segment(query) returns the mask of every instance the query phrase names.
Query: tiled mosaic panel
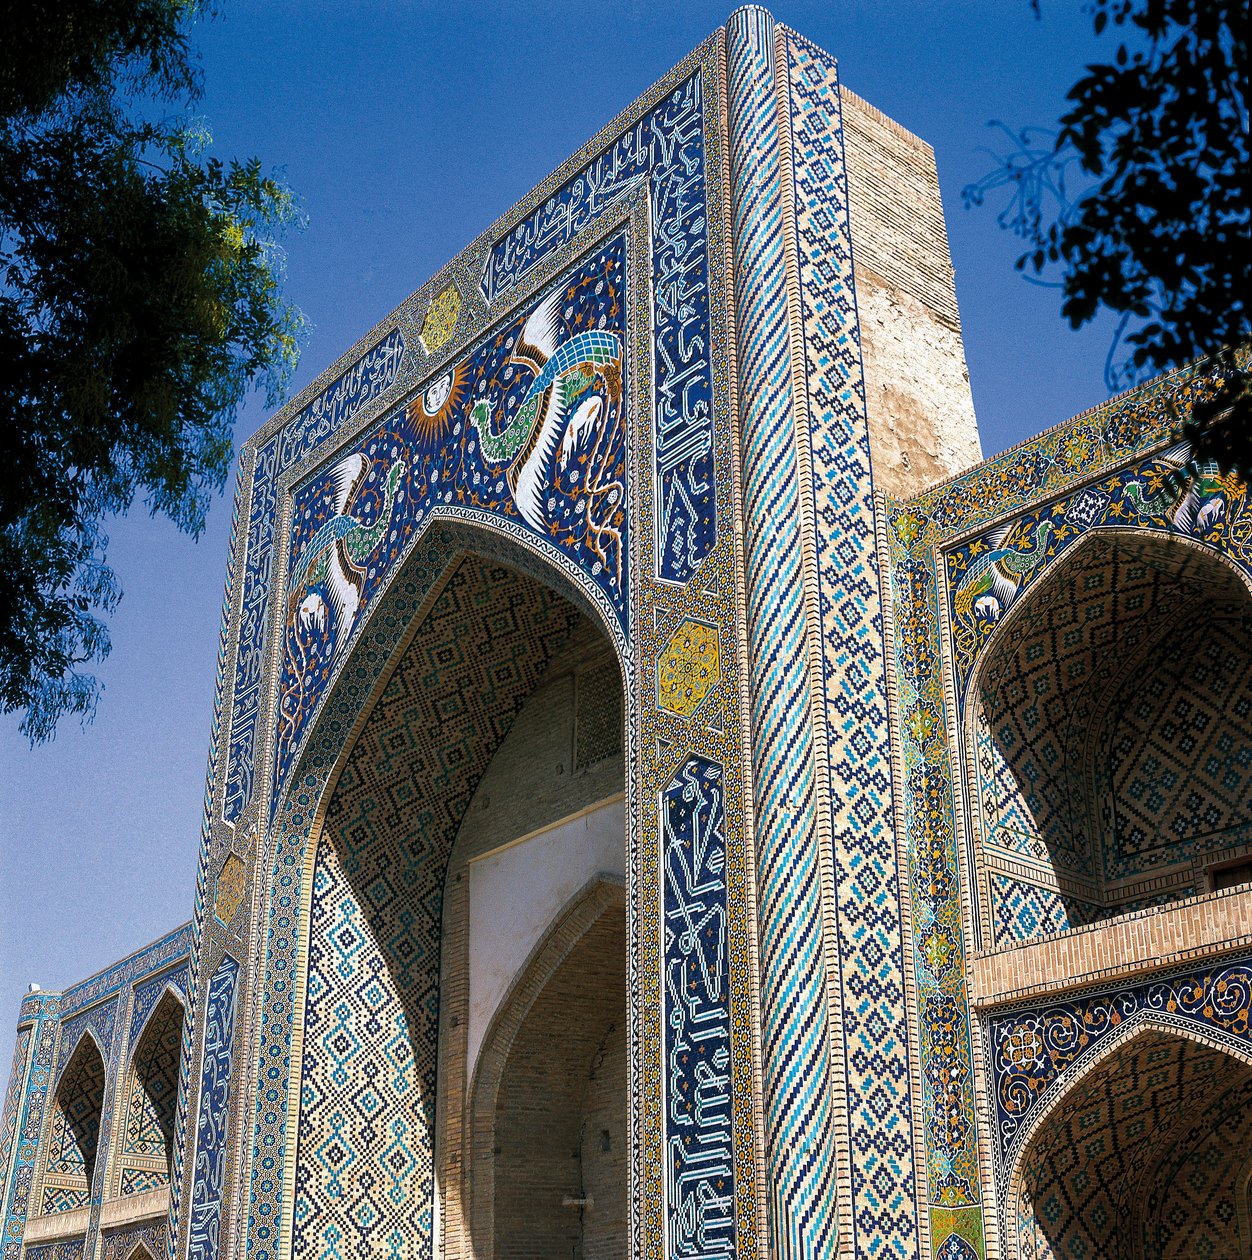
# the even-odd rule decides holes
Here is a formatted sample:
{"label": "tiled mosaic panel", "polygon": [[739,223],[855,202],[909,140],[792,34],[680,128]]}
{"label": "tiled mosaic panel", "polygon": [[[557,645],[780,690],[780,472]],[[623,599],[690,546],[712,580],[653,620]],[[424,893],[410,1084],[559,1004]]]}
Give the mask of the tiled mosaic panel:
{"label": "tiled mosaic panel", "polygon": [[625,509],[624,330],[626,239],[620,235],[589,255],[521,313],[513,317],[346,451],[329,472],[295,492],[284,662],[279,702],[277,780],[283,783],[324,690],[376,594],[386,584],[395,563],[437,508],[458,507],[500,518],[526,536],[542,538],[568,554],[597,587],[625,637],[629,543]]}
{"label": "tiled mosaic panel", "polygon": [[[1008,608],[998,594],[995,608],[964,582],[981,556],[997,549],[1005,527],[994,523],[1009,513],[1036,513],[1027,525],[1033,549],[1042,513],[1059,522],[1045,540],[1055,553],[1064,516],[1065,547],[1098,523],[1145,519],[1125,516],[1126,483],[1133,479],[1148,485],[1177,461],[1146,454],[1173,430],[1175,416],[1211,387],[1201,371],[1182,371],[1117,399],[903,503],[889,504],[888,518],[903,784],[914,923],[913,963],[920,1020],[919,1060],[927,1092],[923,1108],[928,1184],[945,1220],[978,1237],[981,1189],[976,1141],[968,999],[966,995],[953,784],[959,763],[947,735],[951,713],[941,681],[941,662],[949,648],[941,642],[936,549],[948,548],[946,598],[953,602],[961,590],[961,610],[948,606],[960,692],[956,714],[963,714],[963,696],[977,653]],[[1246,563],[1252,539],[1246,526],[1246,488],[1233,484],[1225,489],[1209,539]],[[1009,579],[1020,579],[1014,590],[1037,578],[1037,567],[1023,575],[1009,564]],[[1163,516],[1153,528],[1166,529]]]}
{"label": "tiled mosaic panel", "polygon": [[[1245,1127],[1252,1114],[1252,1067],[1230,1055],[1179,1037],[1151,1030],[1123,1044],[1077,1084],[1046,1119],[1025,1153],[1015,1222],[1019,1260],[1070,1260],[1074,1257],[1138,1260],[1149,1237],[1157,1245],[1146,1251],[1149,1255],[1232,1257],[1239,1253],[1234,1211],[1209,1215],[1227,1196],[1233,1209],[1234,1173],[1246,1155],[1204,1162],[1206,1150],[1212,1156],[1219,1132]],[[1191,1185],[1179,1185],[1170,1159],[1190,1167]],[[1181,1251],[1169,1244],[1185,1240],[1198,1246]]]}
{"label": "tiled mosaic panel", "polygon": [[736,1256],[730,1065],[731,1054],[725,828],[722,767],[702,757],[689,757],[679,770],[662,796],[662,851],[665,870],[664,991],[665,1060],[669,1083],[665,1130],[666,1152],[666,1256],[673,1260]]}
{"label": "tiled mosaic panel", "polygon": [[172,988],[177,994],[185,998],[188,991],[189,966],[184,964],[134,986],[131,1018],[126,1046],[133,1048],[152,1012],[168,988]]}
{"label": "tiled mosaic panel", "polygon": [[101,1260],[162,1260],[168,1244],[168,1227],[165,1221],[147,1224],[137,1228],[129,1228],[103,1232],[101,1242]]}
{"label": "tiled mosaic panel", "polygon": [[1192,1030],[1252,1054],[1252,959],[1235,959],[1095,995],[1056,1000],[1045,1007],[1019,1010],[993,1016],[987,1023],[987,1044],[996,1119],[995,1136],[997,1183],[1002,1197],[1025,1132],[1035,1116],[1063,1091],[1075,1070],[1099,1055],[1101,1046],[1128,1029],[1131,1020],[1151,1020],[1184,1030]]}
{"label": "tiled mosaic panel", "polygon": [[[121,1192],[125,1194],[141,1192],[167,1184],[173,1132],[183,1017],[182,1004],[168,993],[153,1013],[133,1054],[130,1085],[125,1114],[122,1153]],[[127,1165],[127,1156],[140,1156],[162,1161],[163,1167],[154,1169]]]}
{"label": "tiled mosaic panel", "polygon": [[240,965],[228,954],[221,959],[209,983],[205,1003],[204,1038],[195,1142],[195,1159],[188,1219],[188,1260],[216,1260],[220,1244],[229,1123],[229,1111]]}
{"label": "tiled mosaic panel", "polygon": [[94,1039],[84,1034],[59,1081],[47,1141],[47,1156],[41,1208],[45,1214],[70,1210],[88,1204],[97,1154],[106,1077],[105,1065]]}
{"label": "tiled mosaic panel", "polygon": [[479,778],[522,705],[580,617],[571,605],[530,578],[477,557],[466,557],[448,580],[422,622],[354,746],[329,805],[314,869],[295,1187],[294,1254],[325,1260],[365,1253],[401,1260],[432,1255],[433,1151],[443,885],[452,843]]}
{"label": "tiled mosaic panel", "polygon": [[21,1105],[25,1091],[26,1083],[27,1059],[33,1034],[32,1029],[28,1027],[19,1030],[15,1043],[12,1064],[3,1104],[0,1108],[0,1177],[7,1177],[10,1157],[19,1122]]}
{"label": "tiled mosaic panel", "polygon": [[792,393],[784,247],[772,21],[762,9],[740,9],[726,26],[730,148],[742,447],[748,644],[756,839],[767,1194],[772,1250],[781,1260],[833,1252],[838,1234],[832,1074],[820,863],[817,850],[818,804],[805,612],[800,491]]}
{"label": "tiled mosaic panel", "polygon": [[991,872],[990,883],[993,939],[996,946],[1017,940],[1064,931],[1091,923],[1104,916],[1102,907],[1050,888],[1038,886],[997,872]]}
{"label": "tiled mosaic panel", "polygon": [[1205,616],[1158,647],[1152,665],[1127,682],[1108,710],[1121,718],[1108,732],[1107,753],[1115,810],[1111,835],[1106,834],[1105,875],[1114,878],[1168,864],[1180,856],[1239,839],[1252,839],[1252,695],[1252,662],[1246,617],[1221,617],[1207,610]]}
{"label": "tiled mosaic panel", "polygon": [[[1131,527],[1192,539],[1223,551],[1247,572],[1252,572],[1252,519],[1247,500],[1247,486],[1239,478],[1206,467],[1190,480],[1177,476],[1191,454],[1185,445],[1165,451],[1086,484],[1063,498],[1035,503],[1020,516],[945,552],[958,698],[962,702],[974,663],[998,624],[1021,595],[1041,580],[1054,561],[1090,531]],[[1081,417],[1060,438],[1059,461],[1079,472],[1094,452],[1098,440]],[[1028,447],[1013,453],[1026,460]]]}
{"label": "tiled mosaic panel", "polygon": [[114,1001],[99,1004],[81,1014],[64,1020],[61,1027],[57,1074],[58,1081],[62,1078],[72,1055],[76,1054],[88,1031],[93,1034],[98,1047],[102,1047],[105,1055],[112,1044],[114,1027],[118,1004]]}
{"label": "tiled mosaic panel", "polygon": [[853,1212],[849,1227],[855,1246],[876,1255],[915,1256],[918,1245],[901,917],[889,736],[887,685],[867,421],[854,290],[838,79],[834,60],[788,31],[786,42],[798,263],[817,530],[818,573],[840,961]]}
{"label": "tiled mosaic panel", "polygon": [[657,573],[663,580],[686,583],[717,542],[714,484],[713,375],[710,316],[708,213],[706,207],[705,103],[702,76],[698,71],[680,84],[491,248],[482,278],[482,293],[492,302],[646,180],[651,224],[653,419],[652,457],[656,484]]}
{"label": "tiled mosaic panel", "polygon": [[273,558],[273,537],[278,514],[278,481],[283,472],[345,426],[350,419],[394,384],[406,349],[402,333],[395,329],[362,355],[360,359],[319,394],[260,449],[253,469],[242,588],[241,616],[234,672],[230,718],[230,739],[223,814],[229,822],[237,818],[250,798],[255,767],[256,739]]}
{"label": "tiled mosaic panel", "polygon": [[63,1240],[35,1245],[26,1248],[24,1254],[27,1260],[84,1260],[84,1240],[80,1238]]}
{"label": "tiled mosaic panel", "polygon": [[35,1166],[47,1102],[57,1038],[58,998],[34,994],[24,999],[20,1008],[19,1023],[30,1023],[30,1035],[34,1044],[24,1086],[25,1092],[17,1134],[17,1142],[8,1183],[8,1199],[4,1206],[2,1252],[3,1260],[19,1260],[26,1218],[31,1208],[31,1198],[35,1175]]}
{"label": "tiled mosaic panel", "polygon": [[1252,1156],[1252,1081],[1245,1078],[1242,1084],[1219,1097],[1196,1119],[1193,1112],[1179,1117],[1166,1155],[1159,1160],[1139,1195],[1143,1228],[1133,1231],[1136,1238],[1142,1234],[1145,1253],[1167,1260],[1220,1260],[1224,1257],[1247,1253],[1252,1239],[1240,1233],[1238,1198],[1248,1192],[1248,1174]]}

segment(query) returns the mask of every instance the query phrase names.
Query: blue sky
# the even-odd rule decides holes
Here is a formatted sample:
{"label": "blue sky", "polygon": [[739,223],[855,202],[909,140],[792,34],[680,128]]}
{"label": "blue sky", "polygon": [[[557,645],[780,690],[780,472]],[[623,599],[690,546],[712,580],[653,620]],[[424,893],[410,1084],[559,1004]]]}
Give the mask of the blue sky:
{"label": "blue sky", "polygon": [[[285,170],[309,223],[288,241],[288,292],[312,325],[294,387],[306,383],[723,21],[731,6],[704,2],[436,3],[221,0],[222,14],[197,32],[207,89],[202,106],[220,155],[255,155]],[[228,489],[198,544],[140,510],[112,525],[109,555],[126,593],[112,624],[114,652],[98,672],[107,686],[93,726],[64,722],[54,743],[31,751],[10,717],[0,723],[0,1073],[7,1070],[18,1003],[29,982],[62,989],[190,917],[230,511]],[[1107,327],[1072,334],[1060,318],[1056,292],[1028,285],[1014,271],[1015,241],[996,227],[992,211],[964,211],[959,189],[987,169],[988,119],[1050,125],[1083,64],[1109,51],[1093,38],[1079,0],[1043,0],[1043,20],[1034,20],[1027,0],[931,3],[914,0],[828,0],[776,4],[774,14],[837,56],[844,83],[935,146],[943,191],[974,398],[986,455],[996,452],[1103,399]],[[266,418],[261,399],[253,398],[238,417],[240,443]]]}

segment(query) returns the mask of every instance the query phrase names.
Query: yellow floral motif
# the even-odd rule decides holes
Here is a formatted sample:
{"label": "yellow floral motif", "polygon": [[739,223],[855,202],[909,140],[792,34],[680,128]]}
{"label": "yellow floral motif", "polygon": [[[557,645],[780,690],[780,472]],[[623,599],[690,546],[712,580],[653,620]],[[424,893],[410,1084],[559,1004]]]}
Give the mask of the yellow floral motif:
{"label": "yellow floral motif", "polygon": [[423,345],[427,353],[433,353],[448,343],[452,336],[462,305],[459,293],[455,285],[450,285],[434,297],[424,319],[420,334]]}
{"label": "yellow floral motif", "polygon": [[680,624],[661,655],[658,665],[658,704],[662,709],[682,717],[691,717],[708,694],[721,680],[719,642],[716,628],[688,619]]}
{"label": "yellow floral motif", "polygon": [[217,877],[214,915],[224,924],[229,925],[247,893],[246,865],[238,855],[231,853],[227,857]]}

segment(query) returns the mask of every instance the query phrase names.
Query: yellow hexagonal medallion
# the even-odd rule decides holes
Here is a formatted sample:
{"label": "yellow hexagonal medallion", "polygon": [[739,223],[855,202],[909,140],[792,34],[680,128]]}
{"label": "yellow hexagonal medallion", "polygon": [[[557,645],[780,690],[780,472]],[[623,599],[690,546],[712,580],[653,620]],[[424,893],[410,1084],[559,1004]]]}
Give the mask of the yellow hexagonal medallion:
{"label": "yellow hexagonal medallion", "polygon": [[247,890],[247,872],[245,862],[235,853],[229,853],[217,877],[214,907],[214,915],[225,925],[229,925],[239,907],[245,898]]}
{"label": "yellow hexagonal medallion", "polygon": [[420,334],[423,345],[427,353],[433,353],[446,344],[452,336],[461,307],[461,298],[455,285],[450,285],[434,297],[424,319]]}
{"label": "yellow hexagonal medallion", "polygon": [[664,710],[683,717],[690,717],[713,688],[721,681],[719,641],[716,628],[688,619],[682,622],[671,637],[658,663],[658,704]]}

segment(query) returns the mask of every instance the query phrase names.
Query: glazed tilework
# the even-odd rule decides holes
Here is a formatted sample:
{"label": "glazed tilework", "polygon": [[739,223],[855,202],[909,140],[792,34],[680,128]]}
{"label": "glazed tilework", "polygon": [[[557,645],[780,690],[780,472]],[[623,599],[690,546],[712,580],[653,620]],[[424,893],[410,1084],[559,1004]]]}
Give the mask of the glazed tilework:
{"label": "glazed tilework", "polygon": [[666,1255],[673,1258],[736,1257],[730,1064],[731,1036],[728,986],[725,819],[722,787],[723,767],[701,757],[691,757],[680,768],[662,796],[663,860],[665,869],[664,988],[665,1063],[669,1084],[665,1126],[667,1187]]}
{"label": "glazed tilework", "polygon": [[295,491],[276,770],[280,788],[328,681],[345,654],[350,637],[400,556],[435,510],[452,506],[502,518],[516,529],[551,542],[580,565],[625,638],[628,591],[626,558],[630,544],[625,512],[624,391],[625,239],[619,234],[558,281],[340,455],[330,471]]}
{"label": "glazed tilework", "polygon": [[70,1210],[87,1205],[90,1199],[99,1142],[106,1078],[106,1067],[98,1045],[89,1033],[83,1032],[68,1063],[60,1072],[56,1086],[52,1116],[46,1141],[47,1155],[41,1195],[41,1211],[45,1214]]}
{"label": "glazed tilework", "polygon": [[763,10],[742,10],[733,15],[727,29],[729,120],[743,472],[746,583],[761,977],[761,1015],[768,1201],[772,1252],[782,1260],[830,1254],[838,1238],[832,1074],[821,878],[817,845],[819,800],[812,727],[813,700],[806,660],[807,635],[794,410],[789,374],[789,338],[784,247],[778,227],[782,216],[772,21]]}
{"label": "glazed tilework", "polygon": [[1179,1029],[1252,1055],[1252,959],[1233,959],[1130,986],[994,1015],[986,1023],[991,1095],[995,1106],[995,1164],[998,1196],[1002,1205],[1008,1202],[1009,1182],[1023,1146],[1032,1131],[1032,1120],[1063,1094],[1082,1067],[1100,1057],[1105,1043],[1114,1042],[1138,1025]]}
{"label": "glazed tilework", "polygon": [[443,893],[449,854],[478,779],[553,656],[562,648],[580,615],[568,602],[509,569],[469,556],[442,584],[359,737],[333,791],[313,872],[297,1138],[293,1254],[321,1260],[366,1253],[397,1260],[433,1255],[434,1142]]}
{"label": "glazed tilework", "polygon": [[[7,1177],[3,1206],[3,1233],[0,1237],[3,1260],[19,1260],[26,1218],[31,1207],[31,1199],[56,1045],[59,998],[51,995],[33,994],[23,1001],[19,1017],[19,1041],[23,1032],[27,1037],[27,1052],[20,1065],[21,1100],[12,1159],[3,1170]],[[15,1068],[19,1065],[15,1054]]]}
{"label": "glazed tilework", "polygon": [[100,1260],[161,1260],[168,1247],[168,1225],[164,1222],[146,1224],[137,1228],[124,1228],[102,1233]]}
{"label": "glazed tilework", "polygon": [[538,264],[641,186],[646,187],[652,224],[650,265],[653,302],[654,429],[649,462],[654,462],[657,499],[657,575],[666,580],[686,583],[713,549],[717,536],[713,419],[713,369],[711,340],[699,331],[708,327],[711,306],[705,146],[708,127],[704,83],[699,73],[689,75],[492,246],[482,273],[481,290],[491,303],[533,271]]}
{"label": "glazed tilework", "polygon": [[241,590],[241,608],[230,709],[230,742],[225,783],[224,817],[236,820],[251,795],[263,668],[262,664],[273,563],[273,541],[278,512],[278,479],[286,469],[333,436],[372,400],[384,394],[397,379],[405,349],[404,334],[397,328],[382,338],[299,412],[257,452],[252,474]]}
{"label": "glazed tilework", "polygon": [[28,1260],[84,1260],[84,1239],[67,1239],[28,1247],[24,1253]]}
{"label": "glazed tilework", "polygon": [[[183,1009],[178,999],[169,993],[155,1010],[131,1056],[131,1077],[123,1124],[121,1159],[121,1190],[123,1194],[140,1192],[167,1184],[174,1120],[179,1060],[182,1039]],[[130,1165],[127,1156],[145,1157],[160,1162],[156,1168]]]}
{"label": "glazed tilework", "polygon": [[[1236,1175],[1248,1149],[1229,1145],[1229,1139],[1252,1126],[1252,1066],[1203,1045],[1151,1030],[1123,1044],[1072,1088],[1031,1146],[1022,1167],[1015,1210],[1014,1230],[1019,1260],[1065,1260],[1076,1255],[1131,1260],[1144,1255],[1218,1258],[1237,1255],[1240,1249],[1234,1209]],[[1188,1174],[1180,1185],[1177,1172],[1185,1166]]]}
{"label": "glazed tilework", "polygon": [[[1155,498],[1157,479],[1177,465],[1177,455],[1151,453],[1165,444],[1176,411],[1208,386],[1202,372],[1180,371],[1093,410],[904,503],[888,503],[895,662],[906,837],[909,852],[914,976],[920,1024],[918,1055],[923,1085],[922,1109],[934,1249],[940,1250],[948,1233],[982,1239],[983,1174],[978,1161],[966,968],[955,794],[963,736],[954,734],[964,711],[948,708],[941,661],[952,660],[958,696],[963,696],[977,658],[992,636],[994,624],[1007,617],[1019,588],[1038,583],[1054,558],[1087,531],[1125,523],[1219,547],[1236,560],[1247,552],[1249,529],[1244,488],[1201,479],[1198,491],[1168,500]],[[1019,560],[999,568],[984,592],[968,577],[980,558],[993,554],[1014,529],[1013,537],[1030,541],[1018,547]],[[1045,557],[1029,568],[1044,520],[1053,523],[1042,535]],[[1220,499],[1223,506],[1201,515],[1191,507]],[[1131,481],[1144,488],[1127,495]]]}
{"label": "glazed tilework", "polygon": [[[304,995],[290,989],[308,945],[300,905],[312,895],[309,832],[333,769],[381,671],[456,551],[478,549],[522,572],[533,572],[599,621],[617,645],[626,680],[630,895],[638,924],[660,923],[663,886],[659,858],[659,797],[685,754],[703,755],[725,766],[728,984],[731,1028],[730,1096],[735,1245],[754,1253],[757,1215],[752,1074],[747,882],[741,766],[744,756],[736,708],[742,664],[723,653],[720,679],[692,718],[656,707],[653,665],[684,617],[717,627],[722,644],[738,644],[734,535],[714,527],[732,516],[732,456],[727,367],[725,223],[716,191],[724,179],[719,132],[705,102],[720,101],[720,39],[716,37],[664,79],[632,110],[529,198],[515,217],[476,243],[398,314],[401,322],[422,316],[424,299],[455,279],[467,304],[443,363],[421,363],[401,377],[413,410],[437,408],[442,376],[471,353],[489,318],[501,329],[533,310],[551,282],[612,241],[624,220],[628,238],[622,350],[625,359],[626,491],[635,540],[624,552],[622,621],[593,573],[521,519],[454,502],[437,503],[392,565],[333,677],[266,831],[260,860],[268,891],[256,1016],[261,1059],[256,1082],[248,1247],[255,1260],[290,1254],[292,1191],[298,1167],[292,1056],[305,1031],[296,1021]],[[656,166],[595,222],[599,242],[572,236],[549,251],[503,295],[520,314],[486,311],[461,282],[493,247],[646,116],[651,120],[641,136]],[[666,1204],[663,1128],[668,1086],[662,1065],[660,941],[641,929],[631,939],[632,1042],[640,1085],[632,1094],[632,1222],[636,1254],[658,1260],[677,1206]],[[296,584],[311,570],[322,576],[317,553],[292,555]],[[297,493],[310,480],[303,464],[284,475],[282,484]],[[489,446],[499,453],[515,437],[491,425]],[[636,685],[636,659],[648,662],[647,682]],[[668,581],[684,565],[698,581]],[[282,418],[262,432],[258,448],[270,441]],[[314,602],[304,612],[314,626],[322,610]],[[462,427],[472,423],[472,404],[459,410]],[[324,469],[335,457],[317,452]]]}
{"label": "glazed tilework", "polygon": [[172,989],[179,1002],[185,1006],[189,982],[189,964],[185,963],[164,971],[134,986],[128,1035],[126,1044],[132,1052],[149,1018],[167,991]]}
{"label": "glazed tilework", "polygon": [[239,963],[225,955],[210,980],[207,991],[195,1147],[195,1171],[188,1211],[188,1260],[216,1260],[221,1237],[229,1107],[234,1061],[235,1026],[238,1003]]}
{"label": "glazed tilework", "polygon": [[905,1257],[917,1254],[918,1240],[907,1019],[882,608],[869,440],[856,306],[838,75],[834,59],[788,30],[782,35],[789,105],[796,265],[804,359],[802,411],[807,417],[809,439],[826,736],[844,1045],[842,1070],[846,1095],[852,1210],[846,1226],[856,1253]]}
{"label": "glazed tilework", "polygon": [[25,1086],[28,1055],[32,1038],[32,1030],[26,1027],[19,1030],[14,1047],[13,1059],[3,1104],[0,1108],[0,1187],[6,1185],[18,1125]]}

